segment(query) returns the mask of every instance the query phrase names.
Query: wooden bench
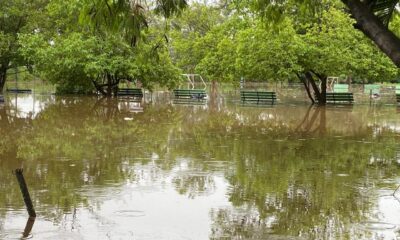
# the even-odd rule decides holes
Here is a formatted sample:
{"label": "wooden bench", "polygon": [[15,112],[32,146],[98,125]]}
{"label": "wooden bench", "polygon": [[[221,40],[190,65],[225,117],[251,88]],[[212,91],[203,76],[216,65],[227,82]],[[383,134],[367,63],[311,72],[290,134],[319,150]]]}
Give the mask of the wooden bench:
{"label": "wooden bench", "polygon": [[272,103],[276,102],[276,94],[275,92],[259,91],[241,91],[240,93],[241,97],[241,101],[244,102],[248,101],[251,102],[258,102],[256,103],[264,102],[268,102],[274,104]]}
{"label": "wooden bench", "polygon": [[173,93],[176,99],[193,99],[204,100],[207,96],[206,91],[203,89],[175,89],[174,91],[173,89]]}
{"label": "wooden bench", "polygon": [[396,98],[398,105],[400,102],[400,84],[398,85],[396,85],[395,94],[396,92]]}
{"label": "wooden bench", "polygon": [[117,95],[120,96],[129,96],[137,98],[143,98],[143,93],[142,89],[138,88],[120,88],[119,90],[118,88]]}
{"label": "wooden bench", "polygon": [[329,103],[335,103],[333,104],[340,103],[350,103],[350,104],[354,102],[353,93],[341,92],[329,92],[331,93],[326,93],[326,102]]}

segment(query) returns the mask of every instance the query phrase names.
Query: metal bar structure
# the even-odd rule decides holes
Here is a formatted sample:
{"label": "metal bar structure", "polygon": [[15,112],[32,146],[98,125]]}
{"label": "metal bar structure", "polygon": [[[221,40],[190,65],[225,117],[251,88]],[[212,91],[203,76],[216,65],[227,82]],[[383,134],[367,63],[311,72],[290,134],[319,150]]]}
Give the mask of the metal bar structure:
{"label": "metal bar structure", "polygon": [[188,82],[188,89],[193,89],[195,88],[196,78],[197,76],[201,81],[201,82],[204,86],[204,91],[207,87],[207,84],[206,83],[202,77],[201,75],[197,74],[182,74],[182,76],[186,77],[186,78]]}

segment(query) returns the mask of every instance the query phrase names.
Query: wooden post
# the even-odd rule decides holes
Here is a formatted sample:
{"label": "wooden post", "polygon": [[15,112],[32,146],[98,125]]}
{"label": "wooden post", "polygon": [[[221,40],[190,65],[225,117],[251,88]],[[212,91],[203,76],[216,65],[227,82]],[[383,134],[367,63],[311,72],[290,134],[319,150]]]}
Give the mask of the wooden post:
{"label": "wooden post", "polygon": [[23,234],[22,238],[23,237],[25,239],[29,236],[31,232],[35,221],[35,217],[29,217],[26,224]]}
{"label": "wooden post", "polygon": [[36,217],[36,213],[33,206],[28,189],[23,175],[23,169],[21,168],[15,170],[15,174],[18,181],[23,198],[29,215],[30,217],[34,218]]}
{"label": "wooden post", "polygon": [[397,191],[400,189],[400,184],[394,192],[393,191],[393,196],[395,196]]}

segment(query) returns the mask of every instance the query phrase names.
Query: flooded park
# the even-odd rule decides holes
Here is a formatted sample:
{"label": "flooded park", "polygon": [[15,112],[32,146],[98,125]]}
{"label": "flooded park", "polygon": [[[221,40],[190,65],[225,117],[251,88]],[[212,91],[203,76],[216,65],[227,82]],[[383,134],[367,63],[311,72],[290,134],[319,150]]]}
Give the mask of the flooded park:
{"label": "flooded park", "polygon": [[[175,104],[166,93],[147,96],[139,103],[119,98],[107,99],[85,96],[61,96],[10,93],[5,96],[6,102],[0,108],[0,239],[251,239],[400,239],[400,191],[394,192],[400,183],[400,109],[395,105],[387,102],[319,107],[295,99],[287,100],[283,95],[275,105],[256,106],[241,104],[234,93],[220,95],[201,104]],[[24,233],[28,217],[18,184],[12,171],[22,166],[25,176],[37,215],[32,230]]]}
{"label": "flooded park", "polygon": [[67,240],[359,240],[400,240],[400,0],[211,0],[28,0],[0,0],[0,239]]}

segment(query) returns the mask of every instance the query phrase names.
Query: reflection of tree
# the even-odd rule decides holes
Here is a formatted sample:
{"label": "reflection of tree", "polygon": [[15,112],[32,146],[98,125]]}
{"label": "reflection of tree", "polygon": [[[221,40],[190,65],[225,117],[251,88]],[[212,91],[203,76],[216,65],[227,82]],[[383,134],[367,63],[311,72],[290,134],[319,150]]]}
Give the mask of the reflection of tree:
{"label": "reflection of tree", "polygon": [[173,179],[173,181],[175,187],[180,194],[186,194],[190,197],[188,198],[193,198],[197,196],[197,195],[208,194],[212,193],[215,187],[214,180],[213,182],[213,178],[211,175],[201,174],[182,174],[177,176]]}
{"label": "reflection of tree", "polygon": [[[350,140],[338,140],[332,137],[319,138],[315,140],[302,141],[292,136],[283,143],[267,137],[263,141],[264,149],[254,140],[248,140],[245,136],[236,146],[241,149],[232,151],[238,153],[235,157],[236,167],[226,176],[232,186],[229,194],[230,200],[235,206],[253,210],[240,214],[233,212],[215,216],[215,231],[225,236],[241,238],[256,238],[268,231],[275,234],[297,236],[302,234],[308,238],[323,238],[334,233],[332,239],[346,237],[348,233],[343,232],[343,227],[352,222],[359,222],[367,215],[371,205],[369,200],[362,191],[371,190],[371,184],[378,182],[384,176],[388,177],[399,171],[399,165],[395,164],[394,145],[386,145],[383,150],[381,144],[375,144],[356,143]],[[370,164],[370,155],[387,157],[379,160],[380,164],[376,166]],[[244,219],[239,225],[237,217]],[[377,142],[373,138],[365,141]]]}
{"label": "reflection of tree", "polygon": [[[324,135],[326,131],[326,110],[325,106],[320,106],[314,107],[316,106],[311,105],[308,109],[301,123],[297,126],[296,131],[298,131],[308,133],[312,133],[319,132],[320,135]],[[318,117],[318,122],[317,120]]]}
{"label": "reflection of tree", "polygon": [[[77,194],[77,190],[86,185],[94,185],[105,186],[109,184],[122,182],[126,179],[134,179],[138,173],[131,168],[127,168],[124,162],[128,161],[129,165],[135,161],[144,164],[150,161],[153,153],[164,156],[168,150],[166,143],[172,125],[168,122],[174,122],[176,114],[166,109],[150,108],[145,113],[134,114],[134,121],[124,121],[125,112],[118,110],[118,102],[99,103],[95,98],[60,98],[50,105],[33,120],[13,117],[4,112],[0,112],[0,129],[2,136],[0,143],[8,145],[1,148],[0,157],[0,182],[9,183],[0,187],[0,191],[8,194],[0,195],[1,209],[6,209],[1,206],[9,206],[22,207],[24,202],[14,201],[20,198],[20,193],[11,173],[12,169],[23,166],[25,170],[25,175],[34,199],[39,203],[37,209],[39,214],[57,218],[65,211],[70,212],[72,208],[87,204],[86,197]],[[157,130],[153,127],[157,121]]]}
{"label": "reflection of tree", "polygon": [[[4,215],[6,207],[24,208],[18,188],[10,170],[23,166],[27,181],[37,205],[38,214],[60,221],[60,216],[77,208],[94,204],[90,196],[82,193],[83,188],[107,190],[126,181],[136,181],[146,179],[157,182],[166,175],[172,176],[172,183],[176,191],[192,198],[212,193],[216,189],[215,174],[223,175],[230,185],[227,194],[234,208],[230,209],[215,209],[211,215],[214,221],[211,238],[256,238],[265,234],[292,235],[302,234],[311,238],[328,234],[327,229],[336,229],[341,238],[341,226],[352,221],[360,221],[371,207],[371,202],[359,189],[370,190],[381,178],[398,176],[398,168],[396,150],[398,135],[378,120],[371,125],[363,110],[343,111],[328,109],[278,106],[270,109],[215,107],[212,111],[192,108],[164,105],[149,105],[140,113],[132,114],[126,121],[126,112],[118,108],[118,101],[99,102],[93,98],[59,98],[33,119],[19,119],[5,111],[0,111],[0,160],[0,183],[0,192],[7,193],[0,196],[0,215]],[[383,114],[383,119],[392,118]]]}
{"label": "reflection of tree", "polygon": [[[230,184],[229,199],[237,209],[233,210],[220,209],[214,211],[212,215],[214,222],[211,238],[222,239],[261,238],[267,234],[289,235],[294,236],[302,235],[308,238],[333,238],[350,237],[343,227],[352,222],[360,222],[367,216],[372,206],[372,200],[365,196],[365,191],[372,191],[374,185],[384,176],[389,177],[398,172],[399,166],[396,162],[396,136],[384,127],[377,136],[370,124],[352,112],[335,109],[313,108],[305,112],[290,108],[287,113],[277,108],[268,110],[232,112],[228,110],[217,112],[208,111],[188,113],[181,130],[175,133],[176,137],[182,139],[175,152],[182,158],[212,159],[216,162],[230,161],[235,163],[233,168],[223,169]],[[196,168],[209,172],[215,170],[204,161],[197,161]],[[298,121],[298,116],[305,116],[306,121]]]}

